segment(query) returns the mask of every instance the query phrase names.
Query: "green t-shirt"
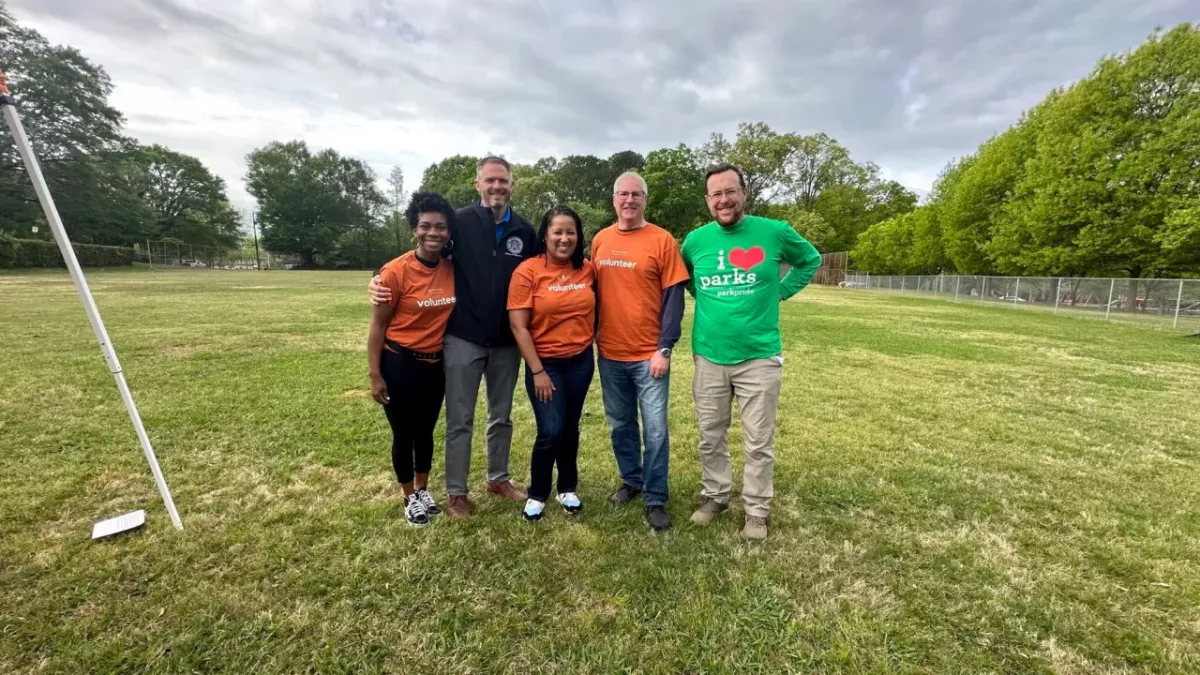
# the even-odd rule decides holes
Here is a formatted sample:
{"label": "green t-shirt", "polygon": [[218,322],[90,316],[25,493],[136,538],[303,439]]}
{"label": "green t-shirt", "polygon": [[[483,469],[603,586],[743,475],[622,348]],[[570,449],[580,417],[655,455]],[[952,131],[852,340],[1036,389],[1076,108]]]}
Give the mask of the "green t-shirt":
{"label": "green t-shirt", "polygon": [[[821,262],[819,252],[786,222],[748,215],[737,225],[726,228],[713,221],[690,233],[685,240],[681,252],[691,278],[687,289],[696,299],[692,335],[692,352],[718,364],[729,365],[781,354],[782,346],[779,325],[779,301],[797,293],[810,282]],[[792,269],[780,280],[780,263],[788,263]]]}

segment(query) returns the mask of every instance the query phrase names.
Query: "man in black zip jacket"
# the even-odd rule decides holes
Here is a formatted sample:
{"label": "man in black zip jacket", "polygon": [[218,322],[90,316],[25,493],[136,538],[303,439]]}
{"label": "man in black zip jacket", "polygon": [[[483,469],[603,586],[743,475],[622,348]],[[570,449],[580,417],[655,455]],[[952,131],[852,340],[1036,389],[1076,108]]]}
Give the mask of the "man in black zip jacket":
{"label": "man in black zip jacket", "polygon": [[[454,265],[456,305],[446,330],[443,352],[446,374],[446,416],[445,471],[448,498],[446,512],[453,518],[467,518],[470,514],[467,498],[474,415],[481,377],[487,381],[487,491],[513,501],[524,501],[527,495],[511,483],[509,466],[512,433],[511,412],[514,392],[520,368],[520,355],[512,334],[506,309],[510,277],[519,264],[534,253],[535,230],[508,205],[513,185],[510,164],[503,158],[489,155],[478,162],[476,184],[481,201],[456,211],[449,254]],[[372,302],[388,302],[390,293],[375,278],[370,285]]]}

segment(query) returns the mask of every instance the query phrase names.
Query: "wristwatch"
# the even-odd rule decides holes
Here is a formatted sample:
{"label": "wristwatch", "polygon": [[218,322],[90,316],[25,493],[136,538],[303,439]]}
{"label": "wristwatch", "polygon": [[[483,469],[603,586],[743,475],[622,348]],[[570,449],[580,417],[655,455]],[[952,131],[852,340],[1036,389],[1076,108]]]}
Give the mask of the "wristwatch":
{"label": "wristwatch", "polygon": [[667,347],[662,347],[657,352],[665,358],[669,359],[672,353],[672,349]]}

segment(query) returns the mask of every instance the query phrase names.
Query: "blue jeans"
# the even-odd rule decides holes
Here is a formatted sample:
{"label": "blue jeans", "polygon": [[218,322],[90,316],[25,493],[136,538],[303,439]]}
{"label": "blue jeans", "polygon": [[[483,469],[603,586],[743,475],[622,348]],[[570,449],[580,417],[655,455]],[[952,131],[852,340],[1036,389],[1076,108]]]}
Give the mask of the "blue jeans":
{"label": "blue jeans", "polygon": [[[669,445],[668,420],[669,372],[660,379],[651,379],[649,361],[631,362],[619,362],[600,357],[598,361],[606,417],[611,430],[611,439],[616,460],[623,482],[644,491],[644,501],[647,506],[664,505],[668,498]],[[638,415],[639,407],[641,412],[643,434],[639,434]],[[645,453],[643,462],[642,445],[643,441]]]}
{"label": "blue jeans", "polygon": [[529,368],[525,369],[526,388],[536,420],[537,432],[531,455],[531,477],[528,493],[530,498],[546,503],[550,495],[553,471],[556,466],[558,470],[557,493],[577,492],[578,480],[577,460],[579,444],[579,422],[594,372],[593,350],[590,346],[578,355],[562,358],[542,358],[541,362],[555,389],[550,400],[546,402],[538,401],[534,386],[534,378]]}

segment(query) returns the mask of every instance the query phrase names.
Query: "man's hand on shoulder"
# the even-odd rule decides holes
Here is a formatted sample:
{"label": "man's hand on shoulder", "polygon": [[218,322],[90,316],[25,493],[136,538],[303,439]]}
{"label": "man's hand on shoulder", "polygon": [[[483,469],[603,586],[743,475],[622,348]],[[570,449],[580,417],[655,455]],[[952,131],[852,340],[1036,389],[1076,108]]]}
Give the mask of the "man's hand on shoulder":
{"label": "man's hand on shoulder", "polygon": [[382,284],[382,279],[380,275],[376,275],[370,281],[368,286],[369,300],[373,305],[390,304],[391,300],[391,292],[389,288]]}

